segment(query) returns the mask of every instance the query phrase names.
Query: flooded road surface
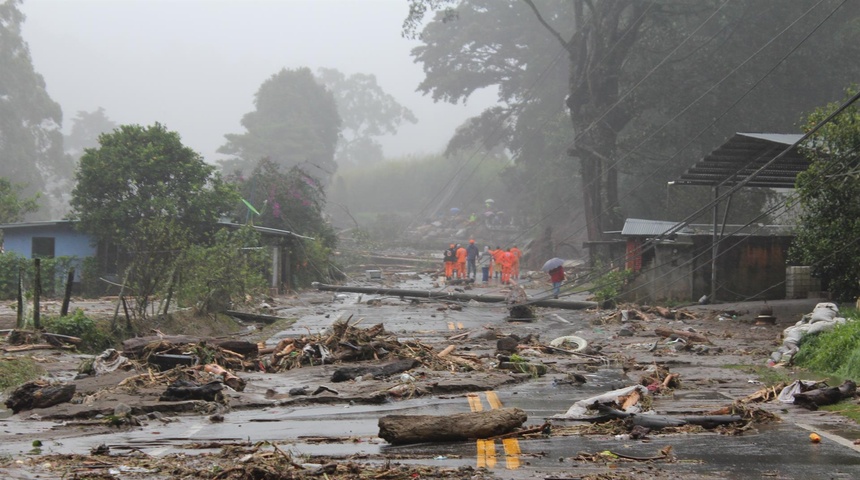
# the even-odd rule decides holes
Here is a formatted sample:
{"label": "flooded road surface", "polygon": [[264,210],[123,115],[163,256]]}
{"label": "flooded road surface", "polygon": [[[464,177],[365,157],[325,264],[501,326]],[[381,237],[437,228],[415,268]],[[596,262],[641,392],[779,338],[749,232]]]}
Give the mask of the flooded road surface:
{"label": "flooded road surface", "polygon": [[[273,442],[297,458],[321,455],[344,457],[394,457],[403,462],[411,461],[448,467],[462,466],[485,467],[498,472],[504,478],[529,478],[540,473],[569,468],[581,475],[592,469],[605,472],[607,465],[575,466],[573,459],[581,452],[596,453],[606,451],[637,457],[652,457],[669,445],[677,461],[670,465],[658,463],[662,469],[680,475],[700,475],[738,479],[787,478],[816,478],[825,473],[827,479],[860,478],[860,455],[853,449],[826,438],[819,445],[809,442],[807,430],[787,423],[769,424],[737,437],[711,433],[685,434],[654,434],[646,441],[603,435],[579,435],[533,439],[515,439],[391,446],[378,438],[378,418],[390,414],[442,415],[466,412],[478,401],[483,409],[503,406],[523,408],[529,415],[528,426],[536,426],[552,415],[566,410],[574,400],[605,392],[623,379],[611,371],[590,376],[591,382],[581,387],[525,384],[497,390],[443,398],[433,397],[408,400],[382,405],[336,405],[289,408],[275,406],[261,410],[226,412],[223,422],[213,423],[205,417],[176,417],[169,424],[154,420],[140,428],[122,432],[51,440],[51,422],[22,422],[30,428],[21,434],[21,441],[0,444],[0,455],[19,455],[32,451],[32,439],[42,439],[41,453],[84,453],[101,444],[108,445],[114,454],[136,450],[155,457],[178,452],[197,453],[204,451],[191,444],[208,444],[215,451],[221,443]],[[572,422],[554,421],[554,425],[561,427]]]}
{"label": "flooded road surface", "polygon": [[[614,470],[613,459],[588,464],[574,460],[582,451],[592,455],[607,451],[634,457],[653,457],[670,445],[676,462],[624,463],[624,468],[657,469],[678,477],[750,479],[860,478],[860,452],[848,442],[823,432],[821,444],[810,443],[808,428],[788,422],[761,425],[737,436],[712,433],[678,434],[652,433],[647,441],[609,435],[577,435],[392,446],[377,437],[379,417],[391,414],[444,415],[506,407],[522,408],[528,415],[527,427],[540,425],[549,419],[560,430],[574,422],[550,419],[553,415],[564,413],[574,402],[631,384],[631,378],[617,363],[584,373],[588,383],[574,386],[562,382],[569,360],[547,359],[549,365],[559,362],[554,373],[522,383],[480,392],[415,398],[374,405],[345,404],[285,406],[272,405],[263,409],[224,411],[222,421],[213,421],[206,415],[147,420],[141,427],[107,433],[88,434],[85,426],[78,431],[69,428],[55,429],[58,423],[20,418],[0,420],[0,427],[8,433],[0,447],[0,455],[18,456],[34,453],[33,440],[43,442],[37,453],[85,454],[103,443],[116,455],[136,450],[155,457],[181,452],[192,454],[218,450],[221,444],[271,442],[297,458],[320,455],[361,458],[382,462],[387,459],[448,467],[486,467],[502,478],[572,478]],[[462,332],[501,331],[540,335],[545,343],[556,337],[576,334],[606,342],[611,336],[607,327],[591,322],[580,312],[564,311],[543,312],[535,322],[513,323],[506,321],[507,308],[485,304],[467,304],[462,310],[443,308],[439,302],[345,294],[331,295],[334,301],[279,309],[279,316],[299,318],[297,322],[265,342],[272,346],[283,338],[320,333],[337,321],[348,318],[365,328],[382,322],[386,331],[405,339],[438,339]],[[700,382],[702,388],[677,392],[672,400],[707,408],[731,404],[736,395],[717,383]],[[293,375],[290,385],[281,374],[241,373],[249,388],[259,393],[271,388],[281,393],[302,380]],[[403,288],[430,289],[432,284],[426,279],[405,281]],[[460,352],[480,348],[467,342],[457,345]],[[475,289],[471,292],[498,295],[497,289]],[[709,379],[711,371],[701,375]]]}

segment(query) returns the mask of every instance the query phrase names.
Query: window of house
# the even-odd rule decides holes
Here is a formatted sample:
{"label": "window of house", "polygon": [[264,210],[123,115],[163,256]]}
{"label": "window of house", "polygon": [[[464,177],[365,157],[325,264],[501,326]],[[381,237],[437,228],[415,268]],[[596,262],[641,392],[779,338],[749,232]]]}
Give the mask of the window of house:
{"label": "window of house", "polygon": [[55,254],[55,237],[32,237],[32,258],[54,258]]}

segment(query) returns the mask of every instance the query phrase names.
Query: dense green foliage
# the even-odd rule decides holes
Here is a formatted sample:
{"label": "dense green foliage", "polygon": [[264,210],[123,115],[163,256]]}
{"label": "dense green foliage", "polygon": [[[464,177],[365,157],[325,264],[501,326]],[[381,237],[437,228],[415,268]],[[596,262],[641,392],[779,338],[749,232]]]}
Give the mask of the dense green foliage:
{"label": "dense green foliage", "polygon": [[803,337],[799,351],[795,356],[793,361],[796,365],[804,367],[821,374],[856,380],[860,377],[860,320],[860,314],[855,310],[841,313],[849,320],[845,324],[837,326],[830,330]]}
{"label": "dense green foliage", "polygon": [[[821,277],[825,287],[838,299],[844,301],[856,299],[860,292],[860,235],[860,150],[860,110],[855,103],[813,135],[809,147],[805,151],[811,162],[810,168],[798,175],[796,188],[800,198],[801,210],[795,239],[790,252],[790,259],[797,264],[812,266],[815,274]],[[819,108],[809,116],[806,127],[807,132],[839,107],[838,103],[831,103],[825,107]],[[849,97],[857,93],[855,89],[849,91]]]}
{"label": "dense green foliage", "polygon": [[[73,163],[62,153],[62,112],[59,104],[53,101],[48,94],[43,77],[34,70],[27,43],[23,40],[21,28],[25,18],[18,6],[21,0],[5,0],[0,3],[0,84],[0,165],[0,177],[8,178],[11,183],[24,185],[23,196],[31,196],[37,193],[47,194],[46,197],[58,197],[60,193],[67,193],[68,183],[72,175]],[[47,208],[40,212],[50,216],[51,210]]]}
{"label": "dense green foliage", "polygon": [[293,277],[289,282],[294,286],[307,286],[314,281],[326,281],[330,279],[330,254],[337,242],[335,232],[324,216],[326,198],[322,184],[296,165],[287,170],[268,159],[262,159],[248,178],[239,177],[233,178],[244,199],[252,205],[257,212],[243,206],[235,212],[236,216],[256,225],[288,231],[308,238],[284,237],[282,241],[289,245],[289,270]]}
{"label": "dense green foliage", "polygon": [[25,214],[38,210],[38,194],[30,198],[21,198],[24,187],[21,185],[13,185],[8,179],[0,177],[0,223],[13,223],[22,220]]}
{"label": "dense green foliage", "polygon": [[140,318],[146,317],[152,296],[170,285],[176,272],[175,262],[182,251],[192,245],[206,243],[218,220],[239,204],[239,198],[233,185],[224,182],[213,166],[206,163],[200,155],[182,144],[179,135],[157,123],[148,127],[126,125],[99,137],[100,148],[87,149],[81,159],[71,205],[79,221],[79,227],[101,242],[112,243],[128,254],[128,263],[124,269],[125,282],[136,300],[134,311]]}
{"label": "dense green foliage", "polygon": [[342,130],[335,155],[335,159],[339,167],[373,164],[383,159],[382,147],[374,138],[386,134],[396,134],[400,125],[405,122],[416,123],[417,120],[412,112],[398,103],[392,96],[384,92],[378,84],[375,76],[367,74],[353,74],[348,77],[338,70],[333,69],[319,68],[317,75],[319,81],[333,94],[342,123]]}
{"label": "dense green foliage", "polygon": [[73,314],[63,317],[51,317],[43,319],[43,326],[46,331],[53,333],[81,338],[82,342],[78,347],[81,351],[89,353],[99,353],[112,346],[113,340],[111,336],[108,332],[109,325],[106,323],[100,323],[87,316],[82,309],[77,309]]}
{"label": "dense green foliage", "polygon": [[178,133],[169,131],[163,126],[157,123],[151,126],[124,125],[113,132],[99,136],[99,148],[87,149],[81,160],[76,177],[77,181],[71,204],[83,230],[100,240],[111,241],[125,247],[131,247],[140,244],[135,239],[146,230],[146,225],[159,220],[165,224],[172,222],[188,230],[192,240],[203,238],[221,216],[233,209],[239,200],[231,186],[223,182],[213,166],[206,163],[200,155],[182,144]]}
{"label": "dense green foliage", "polygon": [[269,248],[261,247],[259,235],[252,229],[246,227],[236,231],[224,230],[217,232],[211,245],[195,245],[188,248],[183,252],[179,260],[177,269],[180,273],[178,278],[177,299],[181,306],[190,306],[200,313],[220,312],[232,303],[244,303],[247,296],[252,296],[263,292],[267,284],[264,274],[268,266],[269,256]]}
{"label": "dense green foliage", "polygon": [[230,174],[236,171],[247,174],[264,157],[286,170],[296,165],[326,185],[336,169],[334,158],[341,126],[341,121],[333,94],[318,83],[308,67],[294,70],[284,69],[263,82],[255,96],[255,110],[244,115],[240,123],[247,130],[243,134],[226,134],[227,143],[218,149],[219,153],[232,155],[234,159],[223,162],[223,169]]}
{"label": "dense green foliage", "polygon": [[[34,263],[32,259],[26,259],[12,252],[0,253],[0,299],[15,299],[17,294],[19,271],[23,272],[23,287],[25,293],[32,292],[33,288],[35,273]],[[72,268],[76,268],[80,261],[75,257],[62,257],[40,259],[42,294],[45,298],[63,298],[68,271]]]}

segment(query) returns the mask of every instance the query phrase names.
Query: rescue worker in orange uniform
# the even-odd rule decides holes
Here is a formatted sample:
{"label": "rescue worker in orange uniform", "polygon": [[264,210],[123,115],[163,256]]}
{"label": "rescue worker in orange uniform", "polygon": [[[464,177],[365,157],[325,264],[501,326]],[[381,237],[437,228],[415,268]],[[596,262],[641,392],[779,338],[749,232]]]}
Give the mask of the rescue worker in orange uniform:
{"label": "rescue worker in orange uniform", "polygon": [[501,247],[497,245],[496,249],[491,251],[493,258],[493,264],[494,278],[500,279],[502,271],[502,264],[501,262],[503,253],[506,253]]}
{"label": "rescue worker in orange uniform", "polygon": [[514,255],[511,252],[502,250],[502,253],[500,257],[501,269],[501,284],[509,284],[510,282],[512,268]]}
{"label": "rescue worker in orange uniform", "polygon": [[462,245],[458,244],[456,252],[456,262],[457,278],[461,279],[465,278],[467,273],[466,270],[467,250]]}
{"label": "rescue worker in orange uniform", "polygon": [[448,249],[443,252],[443,259],[444,263],[445,275],[447,280],[451,280],[455,266],[456,260],[456,253],[455,244],[451,243]]}
{"label": "rescue worker in orange uniform", "polygon": [[508,251],[513,255],[513,261],[511,270],[511,274],[514,279],[519,279],[519,272],[520,260],[523,254],[521,250],[515,245]]}

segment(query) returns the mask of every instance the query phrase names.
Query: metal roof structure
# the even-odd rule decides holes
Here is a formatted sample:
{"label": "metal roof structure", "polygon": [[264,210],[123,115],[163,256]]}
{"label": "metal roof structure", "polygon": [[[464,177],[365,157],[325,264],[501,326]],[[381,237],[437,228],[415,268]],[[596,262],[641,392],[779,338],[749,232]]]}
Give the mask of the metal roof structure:
{"label": "metal roof structure", "polygon": [[[652,237],[661,236],[671,231],[679,225],[679,222],[640,219],[632,218],[627,218],[620,235],[629,236],[647,236]],[[677,233],[690,233],[686,226],[678,229]]]}
{"label": "metal roof structure", "polygon": [[[720,186],[731,187],[741,182],[802,138],[802,134],[746,133],[736,133],[723,144],[691,167],[673,183],[681,185]],[[794,188],[797,174],[807,169],[810,162],[795,147],[765,169],[753,179],[744,185],[750,187],[777,188]]]}
{"label": "metal roof structure", "polygon": [[[678,228],[680,222],[627,218],[620,235],[627,236],[660,237],[674,230],[673,235],[682,236],[704,235],[712,236],[714,231],[713,225],[707,224],[692,224],[684,225]],[[730,232],[734,235],[745,236],[751,235],[758,236],[791,236],[793,231],[793,225],[765,225],[761,224],[749,225],[733,225],[727,224],[723,228],[726,232]]]}

